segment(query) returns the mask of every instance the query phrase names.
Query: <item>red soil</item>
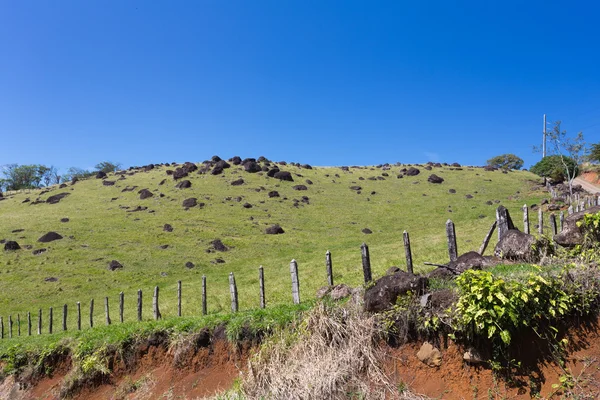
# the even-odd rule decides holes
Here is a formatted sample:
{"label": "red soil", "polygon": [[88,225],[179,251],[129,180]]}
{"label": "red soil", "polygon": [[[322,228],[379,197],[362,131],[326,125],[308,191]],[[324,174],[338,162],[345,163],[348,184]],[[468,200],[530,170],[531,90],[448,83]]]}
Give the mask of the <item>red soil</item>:
{"label": "red soil", "polygon": [[589,171],[581,174],[580,177],[584,180],[593,184],[600,184],[600,176],[598,172]]}

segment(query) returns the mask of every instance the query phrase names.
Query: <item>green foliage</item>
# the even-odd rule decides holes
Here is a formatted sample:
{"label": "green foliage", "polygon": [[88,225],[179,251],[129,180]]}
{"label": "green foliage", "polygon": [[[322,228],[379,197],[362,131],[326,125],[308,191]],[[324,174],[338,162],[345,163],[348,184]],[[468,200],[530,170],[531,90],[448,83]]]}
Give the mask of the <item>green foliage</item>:
{"label": "green foliage", "polygon": [[513,154],[504,154],[497,156],[487,160],[487,165],[497,168],[508,169],[513,169],[518,170],[522,168],[524,163],[523,159]]}
{"label": "green foliage", "polygon": [[95,166],[96,171],[101,171],[106,173],[115,172],[121,167],[121,163],[115,163],[108,161],[104,161],[99,163]]}
{"label": "green foliage", "polygon": [[531,167],[530,171],[540,176],[549,178],[555,182],[562,182],[570,178],[568,176],[575,177],[580,172],[575,161],[571,158],[559,155],[551,155],[544,158],[533,166]]}
{"label": "green foliage", "polygon": [[591,144],[589,152],[587,158],[590,162],[596,163],[600,163],[600,143],[594,143],[596,144]]}
{"label": "green foliage", "polygon": [[64,176],[64,181],[71,180],[75,178],[80,179],[84,179],[93,176],[95,173],[92,171],[90,171],[75,167],[70,167],[67,171],[67,172]]}
{"label": "green foliage", "polygon": [[0,180],[0,190],[3,186],[5,190],[12,190],[32,189],[41,187],[43,182],[46,186],[61,180],[57,173],[56,167],[49,167],[37,164],[27,165],[10,164],[2,167],[2,173],[4,178]]}
{"label": "green foliage", "polygon": [[485,336],[495,344],[508,346],[515,335],[521,328],[530,327],[536,332],[545,327],[547,322],[552,321],[564,315],[571,310],[571,301],[569,297],[560,287],[560,282],[553,279],[546,279],[539,274],[530,274],[526,282],[508,281],[494,277],[492,273],[488,271],[469,270],[458,277],[457,282],[460,297],[457,306],[459,329],[468,336],[472,331],[477,336]]}

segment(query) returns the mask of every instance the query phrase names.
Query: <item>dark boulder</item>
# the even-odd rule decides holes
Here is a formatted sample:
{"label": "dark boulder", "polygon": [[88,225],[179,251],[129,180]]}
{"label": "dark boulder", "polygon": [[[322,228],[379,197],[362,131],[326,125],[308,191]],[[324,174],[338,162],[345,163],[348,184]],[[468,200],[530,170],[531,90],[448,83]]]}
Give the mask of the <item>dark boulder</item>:
{"label": "dark boulder", "polygon": [[229,250],[229,248],[223,244],[223,243],[220,239],[216,239],[210,243],[213,249],[217,251],[224,252]]}
{"label": "dark boulder", "polygon": [[456,190],[454,189],[450,189],[449,188],[448,193],[453,194],[457,193],[456,192]]}
{"label": "dark boulder", "polygon": [[38,239],[38,242],[46,243],[49,242],[56,240],[59,240],[63,238],[64,237],[59,234],[51,231],[47,233]]}
{"label": "dark boulder", "polygon": [[191,187],[192,185],[190,181],[188,180],[183,180],[176,184],[175,188],[182,189],[186,189]]}
{"label": "dark boulder", "polygon": [[64,198],[70,195],[70,193],[61,193],[48,197],[48,200],[47,198],[46,203],[51,204],[55,204],[59,202]]}
{"label": "dark boulder", "polygon": [[293,178],[290,172],[286,171],[280,171],[276,173],[275,173],[273,177],[277,179],[279,179],[283,181],[293,181]]}
{"label": "dark boulder", "polygon": [[183,201],[182,206],[188,208],[195,207],[197,204],[197,199],[195,198],[188,198]]}
{"label": "dark boulder", "polygon": [[297,185],[293,186],[293,189],[299,191],[303,191],[308,190],[307,186],[305,185]]}
{"label": "dark boulder", "polygon": [[272,168],[273,169],[268,170],[267,175],[269,177],[274,177],[276,173],[280,172],[280,169],[276,167]]}
{"label": "dark boulder", "polygon": [[141,189],[143,190],[138,191],[139,196],[140,194],[140,199],[144,199],[149,198],[154,196],[152,192],[150,190],[146,189]]}
{"label": "dark boulder", "polygon": [[519,231],[515,229],[510,229],[502,237],[495,248],[494,255],[501,258],[515,261],[532,262],[538,262],[541,257],[541,251],[547,247],[541,240],[539,241],[533,236]]}
{"label": "dark boulder", "polygon": [[371,230],[368,228],[363,228],[361,232],[365,234],[372,234],[372,230]]}
{"label": "dark boulder", "polygon": [[169,224],[164,224],[163,229],[163,231],[167,232],[171,232],[173,231],[173,227]]}
{"label": "dark boulder", "polygon": [[280,194],[276,191],[270,191],[268,194],[269,198],[280,197]]}
{"label": "dark boulder", "polygon": [[188,176],[188,172],[186,169],[179,167],[180,168],[176,168],[172,175],[175,180],[177,180]]}
{"label": "dark boulder", "polygon": [[276,224],[266,228],[265,233],[268,234],[282,234],[286,232],[277,224]]}
{"label": "dark boulder", "polygon": [[249,173],[256,173],[262,171],[262,169],[260,165],[254,161],[249,161],[243,164],[245,169],[244,170]]}
{"label": "dark boulder", "polygon": [[219,168],[224,169],[230,168],[230,164],[225,161],[225,160],[221,160],[217,162],[216,161],[215,168]]}
{"label": "dark boulder", "polygon": [[440,184],[440,183],[444,182],[444,179],[434,174],[431,174],[428,178],[428,182],[436,184]]}
{"label": "dark boulder", "polygon": [[39,255],[46,252],[48,250],[45,248],[39,248],[41,249],[37,249],[32,252],[33,255]]}
{"label": "dark boulder", "polygon": [[239,156],[235,156],[231,158],[230,161],[233,165],[240,165],[242,161],[240,157]]}
{"label": "dark boulder", "polygon": [[195,266],[192,262],[188,261],[187,263],[186,261],[185,267],[189,269],[191,269],[195,267]]}
{"label": "dark boulder", "polygon": [[65,223],[66,223],[70,221],[69,218],[62,218],[61,217],[60,222]]}
{"label": "dark boulder", "polygon": [[448,267],[457,274],[463,273],[465,271],[471,269],[480,269],[492,265],[489,259],[485,257],[474,251],[470,251],[458,257],[456,261],[453,261],[448,264]]}
{"label": "dark boulder", "polygon": [[243,204],[243,207],[247,209],[254,207],[252,205],[252,204],[246,202],[246,203]]}
{"label": "dark boulder", "polygon": [[420,172],[420,170],[416,168],[412,167],[410,167],[405,173],[405,175],[410,176],[415,176],[419,174]]}
{"label": "dark boulder", "polygon": [[377,280],[374,285],[366,289],[364,297],[365,303],[365,310],[371,312],[380,312],[387,309],[396,303],[396,299],[400,296],[405,295],[409,292],[418,295],[423,294],[429,283],[428,278],[418,275],[414,275],[403,271],[399,271],[391,275],[386,275]]}
{"label": "dark boulder", "polygon": [[4,246],[4,250],[7,251],[12,251],[22,249],[16,241],[6,241]]}
{"label": "dark boulder", "polygon": [[123,265],[119,262],[117,260],[113,260],[109,263],[108,268],[109,270],[113,271],[117,269],[122,269],[123,267]]}
{"label": "dark boulder", "polygon": [[98,171],[95,177],[97,178],[95,179],[101,179],[106,178],[107,174],[106,173],[102,171]]}
{"label": "dark boulder", "polygon": [[234,186],[238,186],[244,184],[244,180],[241,178],[240,178],[236,180],[231,182],[231,185]]}
{"label": "dark boulder", "polygon": [[361,186],[350,186],[350,189],[355,191],[359,191],[363,189],[362,188]]}
{"label": "dark boulder", "polygon": [[222,167],[218,167],[216,166],[212,169],[211,174],[213,175],[217,175],[221,174],[224,170]]}
{"label": "dark boulder", "polygon": [[585,210],[572,214],[565,218],[564,223],[563,230],[558,234],[553,237],[554,241],[558,244],[564,247],[573,247],[584,243],[584,229],[578,225],[583,219],[586,214],[594,214],[600,212],[600,206],[595,206]]}
{"label": "dark boulder", "polygon": [[113,186],[115,185],[116,181],[103,180],[105,181],[102,182],[104,186]]}
{"label": "dark boulder", "polygon": [[306,184],[312,185],[313,183],[310,179],[306,179]]}

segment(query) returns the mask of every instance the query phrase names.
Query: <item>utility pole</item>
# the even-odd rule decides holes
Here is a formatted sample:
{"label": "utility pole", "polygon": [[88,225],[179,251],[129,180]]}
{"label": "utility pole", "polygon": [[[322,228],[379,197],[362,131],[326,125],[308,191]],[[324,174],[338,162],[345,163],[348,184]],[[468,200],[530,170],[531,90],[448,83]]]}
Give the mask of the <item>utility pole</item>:
{"label": "utility pole", "polygon": [[546,157],[546,114],[544,114],[543,119],[543,139],[542,156],[543,158]]}

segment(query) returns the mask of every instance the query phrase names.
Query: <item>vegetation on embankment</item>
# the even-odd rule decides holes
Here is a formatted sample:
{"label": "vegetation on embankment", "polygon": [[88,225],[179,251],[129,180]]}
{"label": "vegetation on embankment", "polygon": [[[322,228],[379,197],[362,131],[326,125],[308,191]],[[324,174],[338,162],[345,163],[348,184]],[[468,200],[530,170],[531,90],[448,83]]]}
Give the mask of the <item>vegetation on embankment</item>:
{"label": "vegetation on embankment", "polygon": [[[282,181],[232,166],[219,175],[190,173],[191,188],[175,189],[177,182],[165,171],[176,168],[163,166],[125,176],[109,174],[106,179],[90,179],[42,194],[38,191],[22,192],[0,202],[0,239],[17,240],[23,249],[0,253],[0,316],[31,313],[35,324],[38,308],[43,312],[46,333],[48,307],[54,307],[56,319],[63,304],[69,304],[69,330],[75,326],[75,302],[81,302],[85,321],[90,299],[96,298],[95,326],[103,324],[102,299],[108,295],[112,310],[116,309],[119,291],[125,292],[125,321],[136,320],[137,289],[143,289],[144,319],[151,318],[152,287],[159,285],[161,310],[164,316],[176,315],[176,282],[181,279],[183,288],[183,316],[199,315],[201,300],[201,276],[207,276],[209,313],[229,310],[228,274],[233,271],[237,280],[241,310],[258,307],[258,265],[264,265],[267,305],[289,303],[289,264],[292,257],[298,261],[303,296],[310,297],[326,282],[324,259],[326,249],[332,252],[335,282],[356,285],[362,281],[360,243],[369,243],[374,276],[382,275],[392,264],[405,269],[402,230],[410,232],[416,273],[428,270],[423,261],[444,262],[448,259],[443,226],[449,217],[456,223],[459,252],[477,249],[495,217],[495,208],[501,203],[516,214],[523,204],[539,203],[544,194],[535,184],[540,179],[525,171],[503,173],[480,168],[440,166],[427,170],[421,165],[419,175],[411,176],[402,173],[406,166],[348,168],[300,168],[294,165],[280,165],[281,170],[290,171],[295,182]],[[56,204],[42,203],[31,205],[38,197],[43,200],[58,193],[70,193]],[[38,237],[54,230],[64,238],[48,243],[37,243]],[[192,197],[206,205],[185,210],[181,201]],[[267,235],[264,228],[279,223],[286,233],[278,235]],[[107,267],[111,260],[118,260],[124,267],[111,272]],[[220,252],[210,243],[219,238],[228,250]],[[141,200],[138,191],[148,188],[155,196]],[[440,185],[428,182],[430,173],[445,179]],[[162,230],[165,223],[173,227],[172,233]],[[299,184],[306,186],[307,190],[293,190]],[[245,181],[240,186],[231,184],[241,178]],[[280,197],[268,197],[271,191],[277,191]],[[106,180],[116,182],[111,186],[103,185]],[[139,206],[149,208],[129,213]],[[31,252],[43,249],[47,251],[35,255]],[[368,227],[373,234],[362,233]],[[135,186],[134,191],[122,191]]]}

